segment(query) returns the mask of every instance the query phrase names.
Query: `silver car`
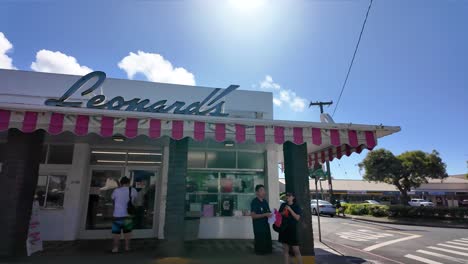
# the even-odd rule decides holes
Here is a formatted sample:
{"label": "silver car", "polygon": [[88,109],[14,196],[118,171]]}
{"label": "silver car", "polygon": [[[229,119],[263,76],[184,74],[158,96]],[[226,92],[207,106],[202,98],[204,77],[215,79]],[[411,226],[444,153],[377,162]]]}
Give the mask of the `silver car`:
{"label": "silver car", "polygon": [[329,215],[333,218],[336,214],[336,207],[327,201],[322,200],[318,200],[318,207],[320,208],[317,208],[317,200],[313,199],[312,201],[311,199],[311,205],[312,213],[316,215],[317,215],[319,211],[320,214]]}

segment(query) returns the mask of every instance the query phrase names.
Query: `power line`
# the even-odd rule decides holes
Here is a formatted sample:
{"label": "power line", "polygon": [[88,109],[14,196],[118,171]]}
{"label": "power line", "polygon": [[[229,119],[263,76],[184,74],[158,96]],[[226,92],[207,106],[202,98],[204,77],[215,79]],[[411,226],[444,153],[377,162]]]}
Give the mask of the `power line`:
{"label": "power line", "polygon": [[363,33],[369,14],[373,1],[374,0],[370,0],[370,2],[366,15],[365,19],[363,23],[359,37],[355,49],[351,62],[349,66],[347,74],[340,93],[339,97],[334,110],[332,116],[333,117],[336,111],[341,99],[343,93],[347,83],[352,67],[354,63],[355,57],[358,50]]}

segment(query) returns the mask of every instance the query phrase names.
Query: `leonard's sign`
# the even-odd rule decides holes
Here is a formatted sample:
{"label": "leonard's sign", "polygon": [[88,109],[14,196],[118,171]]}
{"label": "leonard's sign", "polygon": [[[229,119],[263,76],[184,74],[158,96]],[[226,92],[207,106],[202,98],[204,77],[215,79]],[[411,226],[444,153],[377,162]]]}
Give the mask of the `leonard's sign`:
{"label": "leonard's sign", "polygon": [[[186,106],[187,102],[179,101],[168,103],[168,100],[161,100],[151,103],[149,99],[134,98],[130,100],[126,100],[121,95],[110,99],[103,95],[97,95],[89,99],[86,103],[86,108],[144,112],[159,113],[167,113],[191,115],[229,116],[223,110],[225,102],[220,100],[240,86],[237,85],[231,85],[223,90],[218,88],[214,90],[205,98],[201,101],[192,102]],[[94,71],[82,77],[77,81],[58,99],[48,99],[44,103],[49,106],[66,107],[82,107],[83,102],[69,101],[68,99],[89,81],[96,77],[96,80],[92,86],[81,93],[81,97],[87,95],[93,92],[103,84],[106,78],[106,74],[101,71]]]}

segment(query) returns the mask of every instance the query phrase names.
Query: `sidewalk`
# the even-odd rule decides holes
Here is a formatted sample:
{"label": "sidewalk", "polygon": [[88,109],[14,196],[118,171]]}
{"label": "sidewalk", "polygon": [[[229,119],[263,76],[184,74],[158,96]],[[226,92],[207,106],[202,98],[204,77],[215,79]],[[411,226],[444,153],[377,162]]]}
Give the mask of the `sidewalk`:
{"label": "sidewalk", "polygon": [[[196,264],[215,264],[261,263],[282,264],[282,246],[278,242],[274,242],[273,254],[264,256],[258,256],[253,253],[253,241],[249,240],[200,240],[185,242],[183,245],[184,253],[177,257],[172,257],[167,253],[171,250],[166,242],[153,239],[140,239],[134,241],[132,245],[132,251],[127,253],[112,254],[109,250],[111,245],[111,241],[105,240],[94,240],[67,242],[59,242],[45,243],[44,251],[37,253],[30,257],[21,259],[13,263],[30,264],[28,263],[67,264],[76,264],[80,263],[91,264],[95,263],[102,264]],[[341,255],[318,241],[315,241],[315,263],[346,263],[349,258]],[[5,262],[0,261],[0,264],[8,263],[9,264],[14,262]]]}
{"label": "sidewalk", "polygon": [[436,227],[443,228],[455,228],[468,229],[468,220],[464,223],[461,221],[442,220],[432,219],[430,220],[413,218],[409,219],[395,219],[383,217],[361,216],[350,215],[346,217],[354,220],[365,221],[369,222],[385,224],[407,225],[416,226]]}

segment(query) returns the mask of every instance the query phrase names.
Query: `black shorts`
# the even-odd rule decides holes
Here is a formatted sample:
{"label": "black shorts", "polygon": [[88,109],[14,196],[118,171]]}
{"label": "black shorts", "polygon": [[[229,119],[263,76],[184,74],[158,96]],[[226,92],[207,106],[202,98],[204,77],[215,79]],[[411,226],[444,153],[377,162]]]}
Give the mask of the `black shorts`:
{"label": "black shorts", "polygon": [[282,243],[286,244],[290,246],[298,246],[299,244],[298,235],[297,237],[296,227],[290,227],[288,226],[284,231],[279,233],[279,237],[278,241]]}

